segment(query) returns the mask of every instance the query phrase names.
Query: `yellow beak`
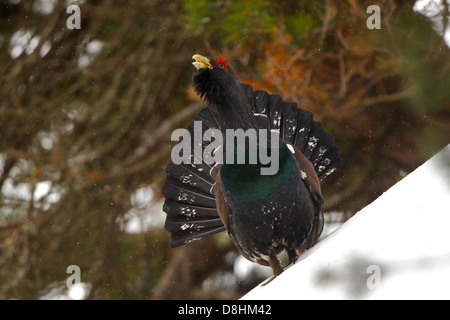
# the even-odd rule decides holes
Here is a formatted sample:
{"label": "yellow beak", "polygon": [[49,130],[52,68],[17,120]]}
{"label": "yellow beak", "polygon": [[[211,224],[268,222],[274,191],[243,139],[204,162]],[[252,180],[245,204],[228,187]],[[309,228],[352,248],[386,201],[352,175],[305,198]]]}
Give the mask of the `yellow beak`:
{"label": "yellow beak", "polygon": [[210,62],[210,59],[207,58],[199,54],[196,54],[191,58],[195,60],[196,61],[192,63],[196,68],[198,70],[205,68],[213,69],[213,67]]}

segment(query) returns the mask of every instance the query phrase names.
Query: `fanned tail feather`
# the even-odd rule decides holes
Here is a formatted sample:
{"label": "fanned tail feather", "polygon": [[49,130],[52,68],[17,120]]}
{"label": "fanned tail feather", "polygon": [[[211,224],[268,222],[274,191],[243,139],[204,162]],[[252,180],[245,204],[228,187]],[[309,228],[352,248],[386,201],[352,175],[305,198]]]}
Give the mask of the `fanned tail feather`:
{"label": "fanned tail feather", "polygon": [[[342,165],[344,161],[339,156],[339,150],[334,144],[334,137],[324,131],[321,123],[314,121],[312,112],[298,108],[296,103],[290,102],[283,102],[280,96],[275,94],[270,94],[264,91],[259,90],[254,91],[253,98],[249,102],[257,116],[263,118],[270,130],[279,130],[281,139],[293,144],[312,162],[320,180],[322,180]],[[251,95],[247,92],[252,88],[248,85],[242,84],[248,96]]]}
{"label": "fanned tail feather", "polygon": [[[201,150],[209,143],[194,141],[194,125],[192,124],[186,129],[190,132],[191,145],[190,164],[183,164],[176,165],[171,161],[166,169],[166,180],[162,192],[165,198],[163,210],[166,212],[167,216],[165,224],[165,229],[171,232],[171,239],[170,243],[171,247],[176,247],[201,238],[207,236],[224,231],[225,227],[220,219],[216,206],[214,194],[215,178],[219,169],[217,165],[210,165],[203,161],[198,164],[194,163],[195,152],[194,143],[202,143]],[[204,132],[209,128],[216,128],[218,127],[214,112],[211,108],[205,108],[198,115],[196,121],[202,121],[202,132]],[[183,139],[190,139],[186,135]]]}

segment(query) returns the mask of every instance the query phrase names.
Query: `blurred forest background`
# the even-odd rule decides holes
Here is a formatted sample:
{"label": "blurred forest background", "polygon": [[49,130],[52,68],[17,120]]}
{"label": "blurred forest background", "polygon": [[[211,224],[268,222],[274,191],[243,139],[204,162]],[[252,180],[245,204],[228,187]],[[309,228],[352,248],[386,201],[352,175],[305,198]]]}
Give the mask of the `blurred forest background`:
{"label": "blurred forest background", "polygon": [[[176,1],[162,0],[114,1],[0,0],[0,298],[36,299],[66,292],[67,266],[79,265],[88,299],[177,299],[239,298],[266,276],[252,272],[243,277],[233,271],[238,252],[224,233],[175,249],[168,247],[169,234],[164,229],[160,193],[173,144],[170,140],[172,130],[187,126],[203,106],[191,89],[192,55],[198,53],[227,59],[244,83],[275,93],[311,111],[335,137],[346,165],[324,181],[325,211],[341,213],[340,218],[346,220],[450,142],[450,53],[444,37],[449,21],[449,4],[444,0],[427,1],[385,0],[311,0],[305,1],[279,0],[194,0]],[[69,29],[65,23],[72,13],[65,12],[70,4],[78,4],[81,14],[81,29]],[[368,29],[366,22],[370,15],[366,10],[373,3],[381,8],[381,29]],[[139,228],[129,228],[132,220]]]}

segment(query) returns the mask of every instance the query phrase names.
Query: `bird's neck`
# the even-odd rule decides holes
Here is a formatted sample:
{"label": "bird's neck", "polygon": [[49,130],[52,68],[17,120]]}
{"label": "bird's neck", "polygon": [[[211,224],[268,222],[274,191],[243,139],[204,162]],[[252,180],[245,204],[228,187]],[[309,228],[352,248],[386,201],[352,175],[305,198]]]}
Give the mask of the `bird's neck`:
{"label": "bird's neck", "polygon": [[262,175],[275,175],[278,171],[280,162],[279,159],[280,146],[284,144],[280,139],[276,132],[271,132],[268,127],[258,120],[254,114],[250,103],[242,90],[235,89],[232,93],[218,100],[216,106],[218,113],[217,119],[223,135],[223,149],[227,159],[225,163],[234,166],[244,164],[256,163]]}
{"label": "bird's neck", "polygon": [[222,132],[225,133],[225,129],[242,129],[245,131],[249,129],[262,129],[263,127],[257,120],[246,97],[240,88],[233,92],[233,94],[222,97],[223,98],[214,103],[219,114],[218,121]]}

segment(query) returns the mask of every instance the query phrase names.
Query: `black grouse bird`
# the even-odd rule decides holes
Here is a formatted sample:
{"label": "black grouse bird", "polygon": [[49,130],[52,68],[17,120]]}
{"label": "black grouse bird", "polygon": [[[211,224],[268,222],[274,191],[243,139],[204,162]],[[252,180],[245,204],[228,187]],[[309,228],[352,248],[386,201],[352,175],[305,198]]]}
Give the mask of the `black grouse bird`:
{"label": "black grouse bird", "polygon": [[[207,236],[226,230],[242,255],[249,260],[272,268],[275,276],[284,271],[276,255],[286,249],[291,265],[300,254],[316,243],[323,229],[322,196],[319,182],[343,164],[332,136],[324,131],[320,123],[313,121],[313,114],[297,107],[296,103],[282,101],[281,96],[258,90],[254,91],[250,85],[241,83],[225,60],[208,58],[200,55],[193,55],[194,65],[198,70],[193,78],[193,84],[198,95],[208,104],[198,115],[195,121],[201,121],[202,135],[209,129],[217,129],[225,135],[227,129],[259,130],[266,129],[266,136],[259,139],[257,143],[268,142],[267,153],[277,155],[278,170],[271,174],[262,174],[261,169],[268,166],[258,158],[256,163],[250,161],[250,141],[247,136],[244,145],[227,151],[228,144],[223,143],[224,151],[232,154],[235,161],[240,147],[244,152],[244,162],[231,163],[227,162],[193,161],[210,144],[204,139],[194,139],[196,126],[191,124],[179,144],[187,142],[183,139],[190,139],[190,148],[186,163],[175,164],[172,159],[166,169],[167,176],[162,192],[165,197],[164,210],[167,214],[165,227],[171,234],[170,247],[176,247]],[[272,132],[278,133],[279,138],[273,138]]]}

